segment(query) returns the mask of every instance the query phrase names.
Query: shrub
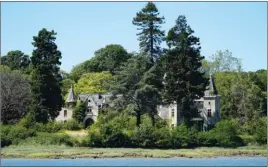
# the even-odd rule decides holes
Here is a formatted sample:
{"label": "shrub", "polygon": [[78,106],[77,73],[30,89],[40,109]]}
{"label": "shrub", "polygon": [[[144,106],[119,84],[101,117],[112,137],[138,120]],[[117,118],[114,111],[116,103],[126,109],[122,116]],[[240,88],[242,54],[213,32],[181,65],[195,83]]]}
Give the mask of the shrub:
{"label": "shrub", "polygon": [[242,139],[238,136],[236,129],[236,123],[233,121],[223,120],[217,123],[215,128],[211,130],[210,135],[212,135],[212,139],[213,137],[216,141],[216,146],[225,147],[234,147],[241,146],[244,144]]}
{"label": "shrub", "polygon": [[82,129],[82,125],[80,124],[79,123],[77,120],[70,120],[64,123],[64,129],[69,130],[78,130]]}
{"label": "shrub", "polygon": [[11,126],[9,125],[2,125],[1,123],[1,147],[7,146],[11,144],[12,144],[12,142],[8,137],[8,135],[11,129]]}
{"label": "shrub", "polygon": [[88,133],[88,142],[89,146],[94,147],[101,147],[103,146],[102,141],[102,136],[99,130],[96,126],[93,125],[89,130]]}
{"label": "shrub", "polygon": [[135,133],[135,137],[134,139],[137,145],[141,147],[146,147],[146,148],[150,147],[154,147],[154,143],[156,142],[155,139],[154,127],[150,124],[141,124],[139,128],[136,128]]}
{"label": "shrub", "polygon": [[19,121],[19,125],[28,129],[34,127],[35,126],[35,122],[34,113],[33,115],[30,111],[28,114],[27,112],[27,115]]}
{"label": "shrub", "polygon": [[74,108],[72,117],[80,123],[82,123],[85,116],[85,114],[87,109],[86,102],[77,101],[79,102],[77,103],[75,108]]}
{"label": "shrub", "polygon": [[155,140],[155,146],[159,148],[170,148],[172,146],[171,139],[171,132],[169,127],[161,127],[163,128],[156,129],[154,133],[155,138],[156,142]]}
{"label": "shrub", "polygon": [[191,137],[187,127],[183,122],[182,124],[177,127],[176,128],[172,130],[171,135],[171,143],[174,149],[175,148],[185,148],[189,146],[190,137]]}
{"label": "shrub", "polygon": [[14,126],[8,125],[1,125],[2,132],[1,135],[1,146],[7,146],[11,144],[18,144],[20,141],[25,139],[36,135],[34,130],[30,129],[26,129],[26,128],[19,125],[12,125]]}
{"label": "shrub", "polygon": [[39,132],[35,137],[29,138],[26,140],[19,143],[21,144],[25,144],[36,145],[60,145],[73,146],[74,144],[72,138],[66,134],[52,133],[43,132]]}
{"label": "shrub", "polygon": [[200,146],[207,146],[205,147],[215,146],[217,142],[215,138],[212,136],[210,132],[199,132],[197,135],[197,139],[199,147]]}
{"label": "shrub", "polygon": [[122,147],[128,144],[129,143],[129,139],[127,135],[126,135],[122,132],[121,128],[118,127],[118,124],[113,121],[110,122],[100,127],[100,132],[102,135],[103,145],[106,147]]}
{"label": "shrub", "polygon": [[89,141],[87,136],[83,137],[77,138],[74,137],[71,137],[72,142],[74,147],[88,147],[89,145]]}
{"label": "shrub", "polygon": [[64,123],[52,121],[50,122],[46,123],[48,124],[36,123],[35,126],[35,130],[39,132],[42,132],[55,133],[63,129],[64,129]]}
{"label": "shrub", "polygon": [[255,136],[251,135],[239,135],[243,141],[244,144],[247,145],[257,145],[257,142]]}
{"label": "shrub", "polygon": [[258,122],[257,124],[256,122],[256,134],[254,136],[255,140],[260,144],[266,144],[267,142],[267,117],[262,117],[264,118],[260,118]]}

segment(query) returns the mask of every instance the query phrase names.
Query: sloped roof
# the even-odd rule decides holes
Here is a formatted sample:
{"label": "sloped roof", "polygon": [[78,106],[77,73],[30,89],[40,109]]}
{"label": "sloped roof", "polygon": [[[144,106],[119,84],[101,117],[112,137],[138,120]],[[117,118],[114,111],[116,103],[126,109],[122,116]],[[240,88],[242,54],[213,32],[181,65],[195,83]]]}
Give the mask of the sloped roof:
{"label": "sloped roof", "polygon": [[73,90],[72,85],[71,88],[69,90],[68,96],[66,100],[66,102],[75,102],[76,100],[75,94]]}
{"label": "sloped roof", "polygon": [[[114,95],[110,94],[81,94],[79,95],[78,95],[80,100],[83,101],[88,101],[88,105],[92,106],[104,104],[107,104],[111,102],[111,97]],[[116,97],[120,97],[122,95],[116,95]]]}
{"label": "sloped roof", "polygon": [[205,96],[208,95],[217,95],[218,94],[217,90],[215,86],[214,80],[211,74],[209,80],[209,86],[208,84],[207,89],[204,94]]}

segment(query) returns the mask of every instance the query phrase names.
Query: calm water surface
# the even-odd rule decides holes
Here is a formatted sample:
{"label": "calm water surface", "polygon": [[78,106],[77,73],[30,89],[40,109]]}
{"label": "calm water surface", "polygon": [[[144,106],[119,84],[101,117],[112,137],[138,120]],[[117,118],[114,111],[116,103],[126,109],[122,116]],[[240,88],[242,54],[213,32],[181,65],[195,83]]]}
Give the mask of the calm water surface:
{"label": "calm water surface", "polygon": [[1,166],[267,166],[267,158],[263,157],[235,157],[237,158],[231,157],[220,157],[218,158],[170,158],[166,159],[156,158],[115,158],[107,159],[109,158],[101,159],[1,159]]}

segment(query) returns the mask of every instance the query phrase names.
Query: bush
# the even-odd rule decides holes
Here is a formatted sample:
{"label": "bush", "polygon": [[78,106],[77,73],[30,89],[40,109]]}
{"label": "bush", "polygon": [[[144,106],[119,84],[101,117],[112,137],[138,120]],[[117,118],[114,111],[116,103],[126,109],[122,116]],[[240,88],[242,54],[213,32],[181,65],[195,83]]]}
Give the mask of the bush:
{"label": "bush", "polygon": [[155,146],[159,148],[170,148],[172,146],[171,139],[171,132],[169,127],[161,127],[163,128],[156,129],[154,133],[155,138],[156,136]]}
{"label": "bush", "polygon": [[143,147],[150,148],[155,146],[154,143],[156,142],[155,139],[154,127],[152,125],[148,124],[141,124],[139,128],[136,128],[135,133],[135,137],[134,139],[136,143],[138,146]]}
{"label": "bush", "polygon": [[212,136],[210,132],[199,132],[197,135],[198,146],[204,146],[208,147],[215,146],[217,142],[215,138]]}
{"label": "bush", "polygon": [[8,135],[11,129],[11,126],[9,125],[2,125],[1,123],[1,147],[7,146],[12,144],[12,140],[8,138]]}
{"label": "bush", "polygon": [[263,117],[262,119],[261,117],[256,125],[256,135],[255,133],[254,137],[259,144],[266,144],[267,142],[267,117]]}
{"label": "bush", "polygon": [[209,134],[213,136],[210,136],[216,140],[216,146],[225,147],[236,147],[244,145],[243,140],[238,135],[236,129],[237,125],[236,122],[227,120],[223,120],[217,123],[215,128],[211,130]]}
{"label": "bush", "polygon": [[19,125],[28,129],[34,127],[35,126],[35,122],[34,113],[33,115],[30,111],[28,114],[27,112],[27,115],[19,121]]}
{"label": "bush", "polygon": [[239,135],[243,141],[244,144],[247,145],[257,145],[257,142],[255,137],[251,135]]}
{"label": "bush", "polygon": [[90,147],[101,147],[103,146],[102,141],[102,136],[99,129],[95,126],[94,125],[89,129],[88,134],[88,143]]}
{"label": "bush", "polygon": [[35,130],[39,132],[42,132],[55,133],[63,129],[64,129],[64,123],[52,121],[50,122],[46,123],[48,124],[36,123],[35,126]]}
{"label": "bush", "polygon": [[26,140],[19,143],[22,144],[39,145],[61,145],[72,146],[74,145],[74,141],[71,137],[66,134],[49,133],[43,132],[39,132],[36,137],[29,138]]}
{"label": "bush", "polygon": [[193,141],[196,139],[192,138],[194,136],[191,136],[192,134],[190,130],[188,130],[187,126],[183,123],[177,127],[176,128],[172,130],[171,135],[171,143],[173,148],[185,148],[190,147],[192,142],[191,143],[191,139]]}
{"label": "bush", "polygon": [[83,128],[81,124],[78,124],[80,123],[76,120],[70,120],[64,123],[64,129],[69,130],[79,130]]}
{"label": "bush", "polygon": [[12,144],[17,144],[22,140],[36,135],[35,131],[32,129],[26,129],[25,127],[19,126],[13,126],[8,134],[8,138],[12,141]]}
{"label": "bush", "polygon": [[75,107],[73,111],[73,113],[72,117],[80,123],[82,123],[85,116],[86,116],[85,114],[87,109],[86,102],[84,102],[78,101],[78,102]]}
{"label": "bush", "polygon": [[76,138],[72,137],[71,139],[74,147],[89,147],[90,146],[89,143],[88,137],[84,137]]}
{"label": "bush", "polygon": [[29,138],[36,135],[34,130],[30,129],[26,129],[26,128],[19,125],[1,125],[1,131],[2,129],[1,136],[1,145],[2,147],[7,146],[13,144],[17,144],[21,141],[27,138]]}
{"label": "bush", "polygon": [[100,127],[100,132],[102,135],[103,146],[108,147],[122,147],[128,144],[129,143],[129,139],[128,136],[126,136],[114,121],[113,121]]}

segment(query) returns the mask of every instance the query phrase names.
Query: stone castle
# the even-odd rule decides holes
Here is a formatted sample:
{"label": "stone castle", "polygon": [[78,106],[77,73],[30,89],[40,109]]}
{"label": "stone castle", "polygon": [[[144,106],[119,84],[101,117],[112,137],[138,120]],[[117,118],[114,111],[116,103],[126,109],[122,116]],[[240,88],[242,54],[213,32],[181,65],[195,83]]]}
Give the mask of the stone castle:
{"label": "stone castle", "polygon": [[[86,115],[83,121],[84,128],[97,121],[98,114],[101,109],[109,104],[111,104],[111,100],[112,94],[81,94],[76,96],[74,91],[72,87],[71,87],[68,94],[66,101],[65,107],[63,107],[55,121],[60,121],[64,122],[72,119],[72,115],[74,107],[77,101],[87,101],[87,108]],[[209,129],[214,125],[220,120],[220,97],[217,92],[212,76],[210,76],[210,82],[202,98],[194,100],[194,104],[191,107],[192,110],[196,112],[196,116],[192,118],[192,121],[196,121],[199,126],[200,130],[205,131]],[[165,105],[158,105],[158,116],[163,119],[168,121],[171,127],[175,127],[181,123],[182,119],[180,109],[180,107],[174,102],[173,104]],[[117,95],[118,97],[122,95]]]}

